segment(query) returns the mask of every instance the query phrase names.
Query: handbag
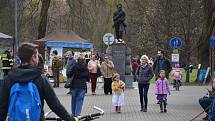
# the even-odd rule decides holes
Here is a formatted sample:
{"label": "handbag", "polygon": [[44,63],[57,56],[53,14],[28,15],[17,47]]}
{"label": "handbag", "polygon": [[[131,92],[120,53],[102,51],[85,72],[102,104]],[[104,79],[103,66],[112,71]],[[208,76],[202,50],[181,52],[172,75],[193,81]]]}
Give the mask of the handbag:
{"label": "handbag", "polygon": [[69,88],[70,88],[75,75],[74,73],[70,78],[69,77],[65,83],[64,88],[68,89]]}

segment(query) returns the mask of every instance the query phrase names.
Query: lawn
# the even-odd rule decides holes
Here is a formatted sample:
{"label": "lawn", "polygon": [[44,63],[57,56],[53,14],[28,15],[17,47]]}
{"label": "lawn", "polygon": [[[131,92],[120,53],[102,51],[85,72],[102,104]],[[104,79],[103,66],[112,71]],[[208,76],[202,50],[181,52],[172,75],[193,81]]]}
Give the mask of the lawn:
{"label": "lawn", "polygon": [[[195,81],[197,77],[197,69],[193,69],[192,72],[191,74],[190,72],[190,82],[191,84],[195,83]],[[186,72],[183,68],[182,70],[182,82],[185,83],[186,81]],[[169,78],[169,82],[172,83],[173,82],[172,71],[171,72]],[[155,83],[155,75],[151,81],[153,83]]]}

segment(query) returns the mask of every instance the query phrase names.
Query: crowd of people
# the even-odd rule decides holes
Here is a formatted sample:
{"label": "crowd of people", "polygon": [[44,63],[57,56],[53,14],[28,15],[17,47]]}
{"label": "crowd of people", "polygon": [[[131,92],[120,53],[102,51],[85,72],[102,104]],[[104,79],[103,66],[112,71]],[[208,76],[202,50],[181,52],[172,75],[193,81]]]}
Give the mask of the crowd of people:
{"label": "crowd of people", "polygon": [[[0,120],[5,121],[7,116],[12,119],[16,117],[14,112],[16,112],[15,107],[14,100],[22,102],[23,108],[27,114],[31,111],[31,107],[24,101],[18,98],[14,98],[21,89],[25,89],[32,93],[28,98],[36,98],[37,104],[41,105],[41,112],[39,113],[38,120],[44,120],[44,113],[43,108],[45,100],[52,111],[56,113],[61,119],[68,121],[77,121],[81,113],[84,101],[85,95],[87,92],[87,82],[91,82],[91,94],[96,96],[97,78],[102,75],[104,79],[104,95],[112,94],[112,103],[115,108],[115,112],[119,113],[121,112],[121,108],[124,104],[125,97],[124,93],[125,89],[125,81],[120,79],[120,75],[116,72],[114,63],[111,60],[108,54],[105,54],[101,62],[97,54],[92,54],[89,60],[86,59],[86,55],[80,54],[77,59],[74,59],[74,53],[70,51],[68,54],[66,72],[67,80],[70,80],[69,92],[67,93],[71,95],[71,109],[72,115],[69,114],[60,102],[53,89],[53,87],[59,87],[59,81],[60,61],[56,50],[53,51],[52,67],[54,82],[53,86],[50,84],[48,78],[43,75],[43,69],[41,65],[43,65],[44,61],[39,54],[37,45],[30,43],[23,43],[18,50],[18,54],[21,64],[17,67],[8,72],[4,79],[0,94]],[[140,112],[147,112],[148,98],[148,92],[150,85],[150,80],[155,76],[156,83],[154,89],[154,93],[159,104],[161,113],[167,113],[167,101],[168,93],[170,96],[169,78],[172,68],[168,59],[166,59],[164,51],[158,51],[156,60],[153,62],[149,59],[147,55],[142,55],[139,60],[139,64],[136,58],[131,58],[131,70],[134,80],[138,83],[140,107]],[[212,86],[211,96],[202,98],[199,101],[201,105],[207,113],[207,115],[204,120],[212,121],[214,117],[215,104],[214,97],[215,80],[214,79]],[[172,75],[174,80],[181,80],[181,74],[180,65],[176,64]],[[39,95],[37,96],[31,97],[31,95]]]}

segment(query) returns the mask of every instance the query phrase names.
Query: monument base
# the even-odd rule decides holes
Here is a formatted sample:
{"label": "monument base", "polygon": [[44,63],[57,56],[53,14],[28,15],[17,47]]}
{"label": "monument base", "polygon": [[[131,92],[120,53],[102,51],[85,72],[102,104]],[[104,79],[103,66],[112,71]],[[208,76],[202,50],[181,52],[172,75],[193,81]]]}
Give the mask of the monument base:
{"label": "monument base", "polygon": [[124,75],[125,79],[126,80],[124,80],[126,84],[126,88],[133,89],[134,89],[133,82],[133,75]]}
{"label": "monument base", "polygon": [[116,72],[120,74],[120,79],[124,81],[126,83],[126,87],[129,88],[133,88],[133,76],[131,74],[130,61],[131,57],[131,49],[124,44],[122,43],[117,43],[113,44],[107,48],[107,53],[108,53],[110,57],[113,62]]}

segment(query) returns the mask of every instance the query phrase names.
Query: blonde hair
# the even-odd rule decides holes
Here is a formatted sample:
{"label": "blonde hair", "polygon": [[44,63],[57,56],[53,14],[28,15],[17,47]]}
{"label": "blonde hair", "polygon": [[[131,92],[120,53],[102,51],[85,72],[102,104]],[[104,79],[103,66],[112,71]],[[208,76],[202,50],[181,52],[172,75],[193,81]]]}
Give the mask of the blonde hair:
{"label": "blonde hair", "polygon": [[114,73],[112,78],[113,82],[117,76],[121,76],[117,73]]}
{"label": "blonde hair", "polygon": [[149,59],[147,55],[142,55],[140,61],[143,59],[146,59],[148,64],[149,60]]}

